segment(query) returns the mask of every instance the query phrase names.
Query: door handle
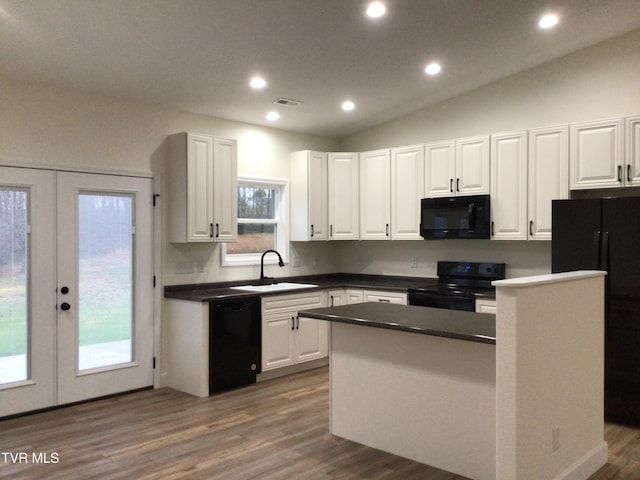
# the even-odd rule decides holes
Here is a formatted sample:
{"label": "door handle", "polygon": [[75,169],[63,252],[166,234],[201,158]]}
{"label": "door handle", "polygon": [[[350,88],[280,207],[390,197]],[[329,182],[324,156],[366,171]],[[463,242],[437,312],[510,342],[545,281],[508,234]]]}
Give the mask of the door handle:
{"label": "door handle", "polygon": [[450,192],[453,193],[453,178],[451,178],[450,181]]}
{"label": "door handle", "polygon": [[386,235],[388,238],[389,234],[389,231],[390,225],[388,224],[386,224]]}
{"label": "door handle", "polygon": [[291,318],[291,329],[292,331],[295,330],[295,318],[293,315]]}
{"label": "door handle", "polygon": [[531,236],[535,235],[533,233],[533,222],[534,221],[530,220],[529,225],[529,235]]}
{"label": "door handle", "polygon": [[69,303],[65,302],[60,305],[61,310],[66,311],[68,311],[71,307],[71,305]]}
{"label": "door handle", "polygon": [[311,237],[315,236],[314,235],[314,226],[315,225],[311,224]]}
{"label": "door handle", "polygon": [[628,164],[627,167],[627,181],[630,183],[632,181],[631,174],[631,164]]}
{"label": "door handle", "polygon": [[622,182],[622,166],[620,165],[618,165],[618,182]]}
{"label": "door handle", "polygon": [[460,188],[459,186],[460,180],[458,177],[456,180],[456,191],[459,192],[460,192]]}

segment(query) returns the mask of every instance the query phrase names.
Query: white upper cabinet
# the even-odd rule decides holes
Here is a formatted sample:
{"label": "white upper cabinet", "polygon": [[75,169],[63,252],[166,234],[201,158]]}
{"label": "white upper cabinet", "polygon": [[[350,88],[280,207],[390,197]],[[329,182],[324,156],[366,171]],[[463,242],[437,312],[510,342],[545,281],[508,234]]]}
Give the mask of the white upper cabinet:
{"label": "white upper cabinet", "polygon": [[623,164],[623,119],[611,119],[609,120],[576,123],[570,126],[570,189],[610,188],[623,186],[625,178]]}
{"label": "white upper cabinet", "polygon": [[228,242],[237,240],[237,213],[238,209],[237,164],[237,144],[236,140],[214,137],[213,172],[213,210],[214,242]]}
{"label": "white upper cabinet", "polygon": [[424,197],[428,198],[433,197],[439,197],[455,195],[456,171],[455,154],[456,150],[455,145],[455,140],[435,143],[425,145],[424,190]]}
{"label": "white upper cabinet", "polygon": [[492,238],[507,240],[527,240],[527,133],[523,131],[495,135],[491,135],[491,184]]}
{"label": "white upper cabinet", "polygon": [[169,240],[176,243],[197,242],[219,242],[232,241],[237,238],[237,167],[236,140],[216,139],[207,135],[180,133],[169,136],[170,161],[169,166]]}
{"label": "white upper cabinet", "polygon": [[627,148],[626,149],[626,162],[625,169],[623,173],[624,181],[627,186],[640,186],[640,116],[626,118],[626,136],[625,136]]}
{"label": "white upper cabinet", "polygon": [[360,240],[390,240],[391,205],[390,180],[391,169],[389,149],[388,149],[360,153],[359,162],[360,213]]}
{"label": "white upper cabinet", "polygon": [[424,188],[424,145],[391,148],[391,240],[424,240],[420,235],[420,201],[423,196]]}
{"label": "white upper cabinet", "polygon": [[291,226],[290,237],[291,241],[315,241],[328,239],[328,166],[326,153],[313,151],[301,151],[291,153],[290,173],[291,181],[291,203],[290,212]]}
{"label": "white upper cabinet", "polygon": [[328,203],[329,211],[329,239],[334,240],[359,240],[359,188],[358,169],[359,157],[358,153],[328,153],[328,191],[329,199]]}
{"label": "white upper cabinet", "polygon": [[529,131],[528,180],[529,195],[528,206],[529,217],[528,234],[530,240],[551,240],[552,200],[568,198],[569,194],[568,178],[569,166],[568,125],[535,129]]}
{"label": "white upper cabinet", "polygon": [[460,139],[456,140],[456,175],[455,180],[452,185],[456,195],[467,195],[490,194],[490,143],[489,136],[479,136]]}

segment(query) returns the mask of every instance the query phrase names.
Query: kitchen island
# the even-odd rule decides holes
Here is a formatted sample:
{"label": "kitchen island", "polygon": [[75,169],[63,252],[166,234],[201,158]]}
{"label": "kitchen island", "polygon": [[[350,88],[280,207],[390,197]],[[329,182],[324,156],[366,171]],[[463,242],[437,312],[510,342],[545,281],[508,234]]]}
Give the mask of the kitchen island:
{"label": "kitchen island", "polygon": [[331,322],[330,359],[330,429],[332,434],[474,479],[483,480],[585,480],[607,461],[607,447],[604,441],[603,396],[604,272],[571,272],[495,282],[498,312],[493,322],[493,316],[465,312],[445,313],[422,307],[364,304],[301,311],[299,315]]}

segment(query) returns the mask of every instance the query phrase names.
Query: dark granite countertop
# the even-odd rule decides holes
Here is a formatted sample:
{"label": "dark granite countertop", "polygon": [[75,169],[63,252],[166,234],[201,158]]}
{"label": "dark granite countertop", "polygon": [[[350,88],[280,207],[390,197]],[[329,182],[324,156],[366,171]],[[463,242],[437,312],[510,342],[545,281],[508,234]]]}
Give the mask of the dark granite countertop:
{"label": "dark granite countertop", "polygon": [[444,309],[381,303],[363,303],[299,311],[300,316],[333,322],[343,323],[396,330],[408,332],[490,344],[496,344],[495,315]]}
{"label": "dark granite countertop", "polygon": [[373,289],[406,293],[409,288],[436,285],[437,278],[354,274],[337,273],[333,274],[316,275],[276,278],[277,282],[289,282],[306,283],[318,285],[318,287],[290,290],[257,293],[228,288],[232,286],[256,283],[252,280],[228,282],[167,286],[163,289],[165,298],[169,298],[201,302],[243,297],[291,294],[308,291],[317,288],[323,289],[340,288]]}

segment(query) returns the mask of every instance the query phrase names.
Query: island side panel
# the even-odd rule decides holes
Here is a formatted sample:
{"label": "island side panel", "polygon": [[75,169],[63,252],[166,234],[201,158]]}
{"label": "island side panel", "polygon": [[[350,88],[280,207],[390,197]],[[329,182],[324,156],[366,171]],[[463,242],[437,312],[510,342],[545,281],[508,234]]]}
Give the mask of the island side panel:
{"label": "island side panel", "polygon": [[495,480],[496,393],[495,345],[369,327],[331,322],[330,376],[331,434],[478,480]]}
{"label": "island side panel", "polygon": [[607,447],[604,441],[603,393],[604,307],[604,276],[581,278],[576,271],[574,279],[568,274],[533,278],[530,285],[523,278],[496,284],[498,305],[497,330],[497,480],[536,480],[544,478],[559,480],[586,479],[607,461]]}

